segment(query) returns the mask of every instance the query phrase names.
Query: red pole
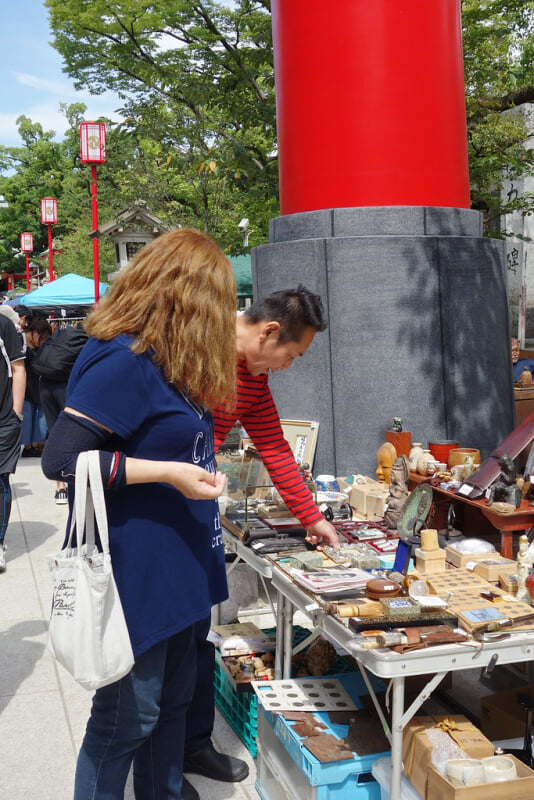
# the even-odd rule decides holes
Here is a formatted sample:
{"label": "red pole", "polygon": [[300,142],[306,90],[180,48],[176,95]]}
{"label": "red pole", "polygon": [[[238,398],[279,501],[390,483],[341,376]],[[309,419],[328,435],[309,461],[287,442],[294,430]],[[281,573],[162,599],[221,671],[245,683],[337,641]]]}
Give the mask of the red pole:
{"label": "red pole", "polygon": [[49,277],[50,281],[54,281],[53,266],[53,257],[52,234],[52,226],[49,222],[48,227],[48,237],[49,259]]}
{"label": "red pole", "polygon": [[29,292],[30,288],[30,281],[29,260],[29,252],[26,252],[26,279],[27,289]]}
{"label": "red pole", "polygon": [[[92,221],[93,231],[96,232],[98,225],[97,189],[97,178],[96,165],[91,163],[91,184],[92,206]],[[99,299],[99,243],[96,234],[93,239],[93,251],[94,273],[94,295],[95,303],[97,303]]]}
{"label": "red pole", "polygon": [[325,5],[323,0],[272,0],[273,34],[276,92],[281,214],[327,208],[367,206],[427,206],[470,207],[460,4],[459,0],[341,0]]}

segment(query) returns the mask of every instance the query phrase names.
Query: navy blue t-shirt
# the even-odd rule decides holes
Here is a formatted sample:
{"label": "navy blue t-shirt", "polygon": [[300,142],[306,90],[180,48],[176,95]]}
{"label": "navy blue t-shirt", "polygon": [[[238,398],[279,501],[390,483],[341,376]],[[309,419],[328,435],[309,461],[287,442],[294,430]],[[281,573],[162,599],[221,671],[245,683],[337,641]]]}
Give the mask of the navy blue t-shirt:
{"label": "navy blue t-shirt", "polygon": [[[134,654],[139,655],[158,642],[209,616],[212,605],[227,599],[227,587],[220,517],[217,500],[190,500],[168,483],[130,485],[106,495],[113,569],[129,629]],[[132,337],[121,335],[108,343],[91,338],[76,361],[67,389],[67,405],[114,431],[108,447],[110,451],[119,450],[132,457],[154,460],[189,462],[214,472],[213,421],[210,412],[197,405],[170,385],[148,354],[135,354],[131,351]]]}

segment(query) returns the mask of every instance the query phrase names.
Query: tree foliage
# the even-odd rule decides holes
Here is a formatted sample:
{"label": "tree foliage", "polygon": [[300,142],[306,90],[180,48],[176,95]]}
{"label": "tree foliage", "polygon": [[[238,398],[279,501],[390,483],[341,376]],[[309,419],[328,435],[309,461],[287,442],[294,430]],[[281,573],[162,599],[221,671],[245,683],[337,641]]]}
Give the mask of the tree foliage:
{"label": "tree foliage", "polygon": [[534,152],[526,146],[527,133],[522,115],[504,112],[511,111],[521,104],[534,102],[534,2],[530,0],[462,0],[463,38],[471,193],[472,207],[484,212],[486,228],[494,233],[500,216],[516,210],[533,213],[533,198],[528,195],[519,196],[504,202],[501,198],[503,178],[513,178],[523,174],[531,174],[534,168]]}
{"label": "tree foliage", "polygon": [[[267,241],[269,219],[278,214],[278,192],[273,59],[269,0],[236,0],[232,4],[208,0],[47,0],[54,45],[77,86],[98,94],[111,88],[122,98],[122,123],[108,126],[108,162],[98,168],[99,218],[102,223],[141,199],[170,225],[191,225],[208,231],[228,253],[241,253],[244,247],[236,226],[243,216],[251,220],[250,246]],[[534,170],[534,154],[526,145],[526,133],[522,117],[512,111],[523,102],[534,102],[534,0],[462,0],[464,55],[472,207],[484,212],[487,230],[494,234],[499,217],[516,209],[531,214],[534,200],[527,194],[501,199],[503,176],[511,179]],[[79,163],[78,126],[85,110],[79,103],[64,108],[67,130],[62,141],[24,117],[19,118],[22,148],[0,148],[0,191],[9,203],[9,209],[0,209],[0,257],[3,268],[21,269],[15,256],[21,230],[33,232],[36,249],[46,249],[46,229],[39,222],[39,199],[48,195],[59,197],[60,221],[53,232],[61,238],[66,255],[58,259],[58,270],[91,274],[90,170]],[[114,266],[109,243],[102,243],[104,269]]]}

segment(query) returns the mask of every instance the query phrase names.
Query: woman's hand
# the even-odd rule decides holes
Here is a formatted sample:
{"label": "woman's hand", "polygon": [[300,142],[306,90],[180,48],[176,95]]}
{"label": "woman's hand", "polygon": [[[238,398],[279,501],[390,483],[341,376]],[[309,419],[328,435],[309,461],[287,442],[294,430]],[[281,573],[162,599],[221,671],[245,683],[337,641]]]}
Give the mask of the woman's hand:
{"label": "woman's hand", "polygon": [[187,497],[196,500],[216,499],[221,495],[224,489],[226,480],[225,475],[218,472],[212,473],[198,466],[185,462],[163,461],[154,461],[127,457],[125,462],[126,480],[127,485],[158,482],[170,484]]}
{"label": "woman's hand", "polygon": [[170,462],[169,467],[170,476],[168,482],[188,498],[197,500],[216,499],[222,494],[226,483],[226,478],[224,474],[219,472],[211,473],[198,466],[182,462]]}

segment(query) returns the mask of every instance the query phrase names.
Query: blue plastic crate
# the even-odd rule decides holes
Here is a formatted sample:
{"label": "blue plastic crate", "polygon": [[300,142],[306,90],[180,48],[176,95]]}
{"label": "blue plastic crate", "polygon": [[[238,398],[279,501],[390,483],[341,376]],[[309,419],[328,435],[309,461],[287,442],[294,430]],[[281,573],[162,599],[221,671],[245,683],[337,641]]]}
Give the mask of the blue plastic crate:
{"label": "blue plastic crate", "polygon": [[[281,740],[266,718],[264,711],[260,705],[258,715],[258,729],[257,778],[255,785],[262,800],[286,800],[291,797],[300,800],[375,800],[381,800],[381,788],[369,768],[365,767],[361,760],[355,759],[322,764],[306,749],[307,754],[314,763],[315,777],[319,782],[312,783],[306,773],[293,757],[293,753],[288,750],[286,742]],[[325,768],[321,773],[320,767]]]}
{"label": "blue plastic crate", "polygon": [[[360,756],[355,754],[354,758],[335,762],[322,763],[304,746],[302,737],[297,734],[292,723],[287,721],[282,715],[264,710],[259,703],[258,714],[268,723],[312,786],[343,782],[349,775],[370,773],[373,762],[379,757],[389,755],[389,749],[379,753]],[[368,693],[363,677],[358,671],[335,676],[341,683],[359,709],[364,705],[360,698]],[[326,731],[339,739],[344,738],[348,732],[348,725],[332,724],[328,712],[315,712],[315,716],[325,725]],[[371,675],[373,690],[378,691],[384,688],[383,683]]]}

